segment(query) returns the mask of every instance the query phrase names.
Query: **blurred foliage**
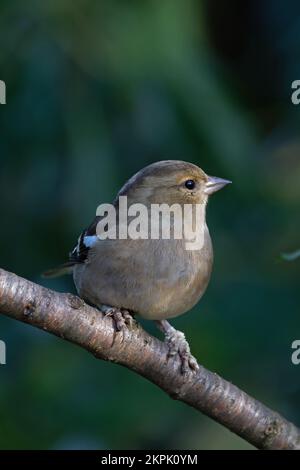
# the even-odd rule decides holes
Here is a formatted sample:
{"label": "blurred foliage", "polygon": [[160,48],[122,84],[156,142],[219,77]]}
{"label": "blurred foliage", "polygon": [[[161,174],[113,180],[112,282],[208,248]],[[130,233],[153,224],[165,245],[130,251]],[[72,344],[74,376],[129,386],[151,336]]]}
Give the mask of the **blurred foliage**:
{"label": "blurred foliage", "polygon": [[[40,272],[65,260],[79,233],[92,220],[98,203],[111,200],[127,178],[147,164],[162,159],[184,159],[198,164],[209,173],[234,180],[234,184],[213,198],[208,209],[208,221],[215,246],[215,267],[208,292],[194,311],[172,322],[186,333],[194,353],[206,367],[216,371],[299,424],[300,420],[299,370],[290,362],[291,342],[299,336],[299,258],[293,263],[277,262],[281,252],[294,252],[299,245],[300,158],[299,109],[290,103],[291,81],[300,78],[300,5],[296,0],[228,2],[186,0],[92,1],[48,0],[42,1],[2,0],[0,7],[0,77],[7,85],[7,104],[0,106],[0,213],[2,222],[0,236],[0,266],[60,291],[74,291],[71,279],[47,281],[40,279]],[[7,365],[0,368],[0,449],[64,448],[213,448],[248,448],[246,443],[185,405],[172,401],[153,385],[121,367],[96,361],[82,350],[30,327],[0,317],[0,338],[7,343]],[[146,329],[157,334],[150,322],[144,322]]]}

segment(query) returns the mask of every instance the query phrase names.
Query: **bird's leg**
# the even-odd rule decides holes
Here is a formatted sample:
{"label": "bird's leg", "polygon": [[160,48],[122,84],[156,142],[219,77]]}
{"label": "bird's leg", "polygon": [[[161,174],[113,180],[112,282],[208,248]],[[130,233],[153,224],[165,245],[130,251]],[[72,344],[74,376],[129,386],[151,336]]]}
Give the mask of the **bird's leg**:
{"label": "bird's leg", "polygon": [[125,321],[125,324],[130,328],[134,325],[135,321],[133,315],[133,314],[129,313],[131,312],[125,309],[121,309],[121,313]]}
{"label": "bird's leg", "polygon": [[175,356],[173,355],[179,354],[181,361],[181,370],[183,374],[187,374],[190,370],[195,371],[199,368],[198,364],[195,358],[192,356],[189,345],[187,341],[183,332],[177,330],[173,327],[170,324],[167,320],[157,320],[156,323],[159,329],[163,332],[165,336],[165,340],[167,343],[169,348],[168,357]]}
{"label": "bird's leg", "polygon": [[128,310],[120,308],[110,306],[106,305],[101,305],[100,311],[101,310],[104,314],[106,316],[111,316],[113,319],[115,323],[116,329],[117,331],[121,331],[128,327],[132,327],[134,322],[134,320],[132,316],[129,312]]}

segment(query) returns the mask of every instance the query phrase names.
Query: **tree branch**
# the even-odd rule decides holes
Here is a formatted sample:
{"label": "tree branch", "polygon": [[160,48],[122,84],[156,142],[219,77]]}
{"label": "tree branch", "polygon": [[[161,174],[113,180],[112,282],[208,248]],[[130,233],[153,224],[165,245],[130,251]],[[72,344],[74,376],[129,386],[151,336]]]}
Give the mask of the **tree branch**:
{"label": "tree branch", "polygon": [[173,358],[167,361],[167,345],[148,334],[138,325],[121,333],[116,332],[111,318],[86,304],[79,298],[70,294],[57,293],[0,269],[0,312],[7,316],[32,325],[78,345],[89,351],[98,358],[121,364],[143,376],[158,386],[173,398],[182,401],[209,416],[260,449],[300,449],[300,430],[277,413],[268,408],[216,374],[211,372],[200,366],[198,373],[187,377],[181,376],[179,359]]}

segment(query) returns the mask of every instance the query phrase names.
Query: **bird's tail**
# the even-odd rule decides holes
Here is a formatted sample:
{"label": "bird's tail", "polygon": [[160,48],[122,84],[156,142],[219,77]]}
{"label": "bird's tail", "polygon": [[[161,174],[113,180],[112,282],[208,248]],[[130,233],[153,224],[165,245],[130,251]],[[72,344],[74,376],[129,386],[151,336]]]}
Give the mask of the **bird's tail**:
{"label": "bird's tail", "polygon": [[68,274],[72,274],[73,270],[74,262],[70,262],[72,261],[68,262],[67,262],[55,268],[49,270],[43,273],[42,272],[42,277],[47,278],[54,278],[62,276]]}

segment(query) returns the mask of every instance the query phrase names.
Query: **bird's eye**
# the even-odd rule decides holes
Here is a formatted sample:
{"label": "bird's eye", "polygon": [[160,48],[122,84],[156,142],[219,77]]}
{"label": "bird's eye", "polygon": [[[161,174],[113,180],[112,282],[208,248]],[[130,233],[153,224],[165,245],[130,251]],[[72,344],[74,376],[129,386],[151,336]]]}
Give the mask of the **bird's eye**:
{"label": "bird's eye", "polygon": [[191,179],[187,180],[185,183],[185,187],[189,190],[193,190],[195,186],[195,181]]}

